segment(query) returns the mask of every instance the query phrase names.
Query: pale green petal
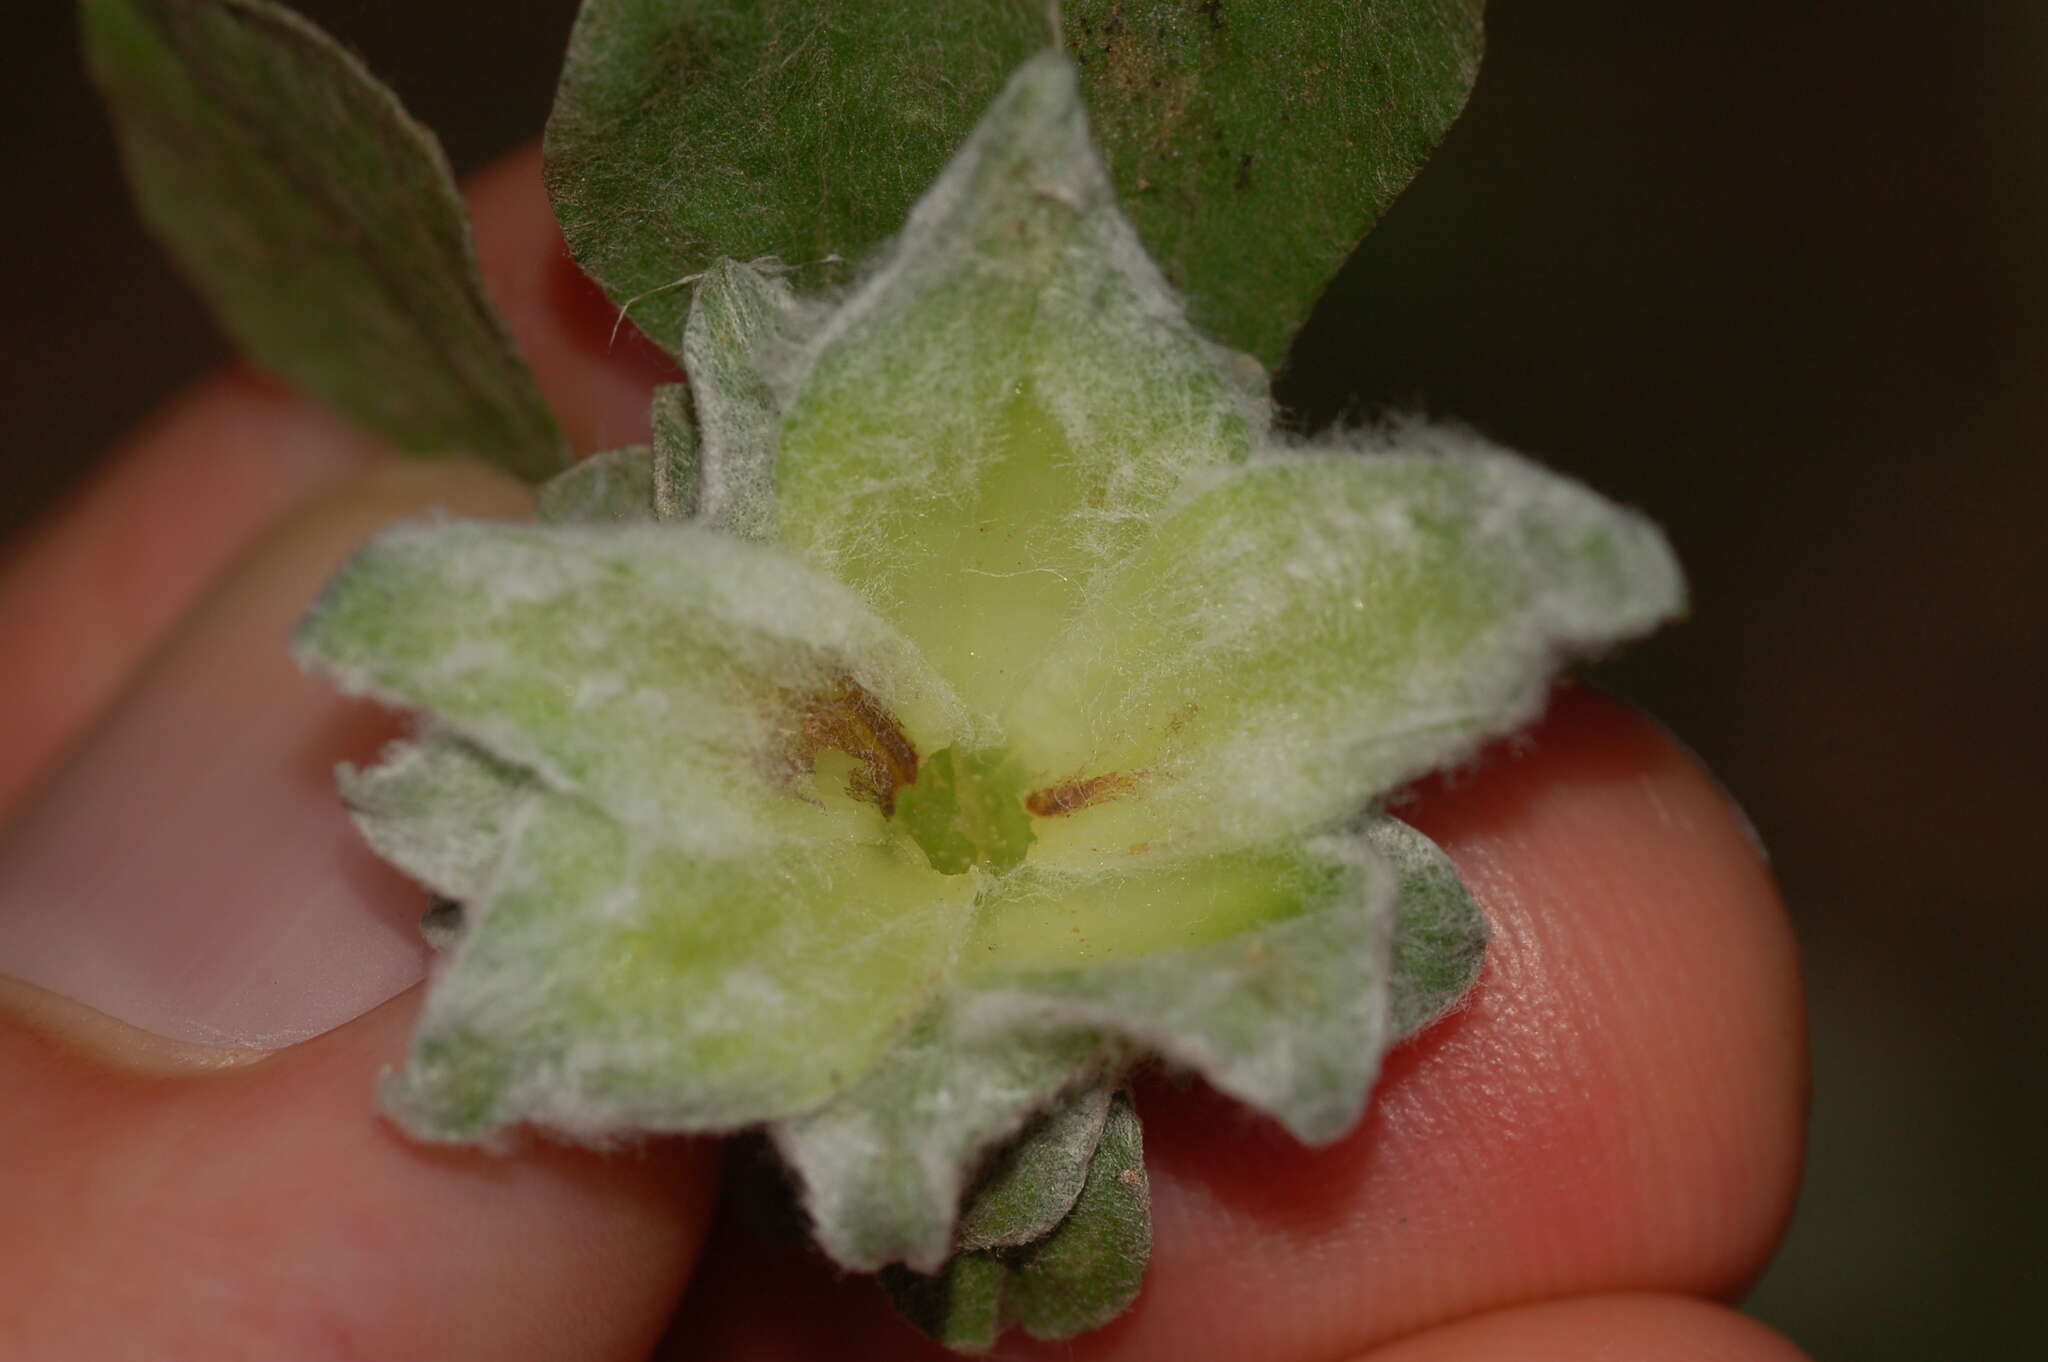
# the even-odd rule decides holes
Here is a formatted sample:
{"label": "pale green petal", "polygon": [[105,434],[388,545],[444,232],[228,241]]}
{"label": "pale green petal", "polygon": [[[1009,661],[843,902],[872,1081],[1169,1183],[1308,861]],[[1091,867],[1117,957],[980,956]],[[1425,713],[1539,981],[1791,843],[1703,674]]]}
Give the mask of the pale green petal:
{"label": "pale green petal", "polygon": [[1050,53],[1023,66],[910,220],[881,266],[821,331],[790,372],[776,476],[780,536],[810,561],[855,586],[909,634],[977,712],[999,712],[1008,694],[1034,679],[1034,660],[1083,599],[1095,574],[1127,552],[1189,480],[1247,457],[1250,416],[1264,419],[1212,347],[1196,336],[1122,217],[1089,138],[1071,66]]}
{"label": "pale green petal", "polygon": [[1477,979],[1491,930],[1452,862],[1431,839],[1396,817],[1379,813],[1368,818],[1361,833],[1368,846],[1395,872],[1399,887],[1399,905],[1393,946],[1394,966],[1391,1005],[1392,1034],[1399,1039],[1414,1035],[1454,1009]]}
{"label": "pale green petal", "polygon": [[630,446],[589,456],[549,480],[538,490],[536,517],[546,523],[592,523],[655,519],[653,453],[648,446]]}
{"label": "pale green petal", "polygon": [[521,1120],[573,1137],[601,1140],[629,1131],[727,1130],[816,1108],[859,1080],[892,1048],[943,984],[968,907],[969,879],[932,875],[914,850],[833,842],[742,861],[687,854],[644,831],[625,828],[574,797],[538,795],[430,993],[406,1068],[386,1085],[385,1104],[408,1129],[426,1138],[469,1141]]}
{"label": "pale green petal", "polygon": [[796,837],[883,837],[879,810],[818,790],[808,774],[818,707],[860,702],[887,713],[921,752],[941,746],[962,722],[956,704],[903,640],[848,591],[773,551],[688,525],[653,524],[587,528],[456,524],[393,530],[359,552],[299,628],[296,645],[303,660],[349,689],[420,707],[494,756],[533,770],[554,788],[580,793],[623,821],[711,855],[734,855]]}
{"label": "pale green petal", "polygon": [[483,893],[501,857],[510,830],[540,787],[527,773],[450,734],[432,734],[418,741],[393,744],[374,767],[341,766],[337,773],[340,794],[358,828],[373,850],[435,893],[466,903]]}
{"label": "pale green petal", "polygon": [[776,517],[774,482],[780,407],[763,368],[793,344],[793,335],[803,327],[805,311],[788,285],[768,269],[723,259],[713,264],[697,282],[684,334],[682,356],[694,401],[699,444],[698,513],[707,524],[747,539],[772,538]]}
{"label": "pale green petal", "polygon": [[1389,1036],[1387,1017],[1396,884],[1359,840],[1334,836],[1200,857],[1132,856],[1127,866],[1088,877],[1023,868],[985,895],[962,953],[954,1005],[967,1023],[1054,1035],[1073,1028],[1098,1029],[1198,1071],[1216,1087],[1270,1114],[1307,1142],[1335,1140],[1357,1120]]}
{"label": "pale green petal", "polygon": [[[1050,1032],[981,1025],[945,1007],[926,1017],[864,1081],[828,1106],[775,1128],[776,1143],[798,1175],[818,1242],[841,1266],[868,1271],[896,1261],[934,1271],[950,1254],[961,1200],[978,1160],[1060,1096],[1124,1057],[1124,1048],[1080,1027]],[[971,876],[931,876],[949,885],[966,885]]]}
{"label": "pale green petal", "polygon": [[1349,817],[1383,793],[1533,719],[1563,662],[1649,630],[1683,608],[1683,584],[1655,526],[1575,484],[1453,431],[1406,431],[1401,452],[1324,451],[1264,458],[1191,501],[1105,584],[1057,648],[1036,659],[1037,680],[1013,709],[1013,747],[1036,783],[1099,775],[1115,779],[1117,796],[1039,823],[1035,861],[1093,864],[1140,840],[1204,849],[1262,840]]}
{"label": "pale green petal", "polygon": [[1358,842],[1321,837],[1317,842],[1200,858],[1131,858],[1127,868],[1090,877],[1039,874],[1027,865],[983,891],[945,1009],[926,1020],[885,1064],[837,1103],[781,1127],[775,1138],[799,1173],[819,1243],[843,1265],[865,1271],[895,1261],[930,1273],[955,1246],[954,1217],[974,1158],[1101,1064],[1117,1070],[1125,1056],[1147,1050],[1198,1070],[1223,1090],[1272,1114],[1306,1139],[1333,1140],[1357,1119],[1385,1044],[1395,881]]}

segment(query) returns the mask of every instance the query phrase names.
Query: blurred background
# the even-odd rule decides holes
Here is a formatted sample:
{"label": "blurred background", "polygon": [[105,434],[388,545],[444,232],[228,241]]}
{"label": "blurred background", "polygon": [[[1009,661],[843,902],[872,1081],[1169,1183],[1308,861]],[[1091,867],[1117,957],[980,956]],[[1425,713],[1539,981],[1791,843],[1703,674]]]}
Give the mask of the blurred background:
{"label": "blurred background", "polygon": [[[2048,739],[2040,714],[2048,647],[2048,7],[2039,0],[1967,0],[1951,5],[1744,0],[1701,6],[1621,0],[1492,0],[1489,57],[1469,114],[1334,287],[1303,337],[1280,395],[1308,423],[1395,407],[1451,414],[1651,512],[1670,529],[1695,581],[1695,618],[1603,672],[1602,680],[1657,712],[1719,770],[1770,846],[1805,947],[1816,1063],[1810,1175],[1788,1243],[1748,1305],[1826,1362],[2048,1357],[2048,1313],[2026,1303],[2045,1263],[2037,1228],[2048,1206],[2035,1110],[2045,1028],[2031,992],[2047,981],[2038,796]],[[69,6],[44,0],[10,16],[14,74],[4,86],[5,220],[0,537],[44,513],[142,413],[226,356],[226,347],[131,217],[104,122],[76,67]],[[307,0],[300,7],[357,47],[469,169],[540,129],[575,0]]]}

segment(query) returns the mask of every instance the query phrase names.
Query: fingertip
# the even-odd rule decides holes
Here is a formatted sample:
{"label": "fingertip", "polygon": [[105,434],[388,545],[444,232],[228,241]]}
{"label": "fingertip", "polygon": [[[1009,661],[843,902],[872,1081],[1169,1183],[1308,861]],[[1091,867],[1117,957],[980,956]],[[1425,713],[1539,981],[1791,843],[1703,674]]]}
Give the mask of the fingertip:
{"label": "fingertip", "polygon": [[[0,1202],[0,1274],[8,1283],[8,1327],[30,1357],[112,1352],[157,1357],[637,1357],[653,1346],[693,1259],[713,1193],[709,1146],[676,1142],[603,1156],[528,1142],[504,1156],[414,1145],[375,1114],[376,1074],[402,1055],[417,992],[387,998],[416,977],[418,892],[368,863],[331,789],[332,762],[383,731],[384,721],[294,670],[283,647],[292,622],[355,545],[392,519],[438,509],[468,515],[522,515],[531,490],[489,469],[452,463],[388,463],[271,526],[160,651],[112,715],[0,844],[0,964],[71,995],[70,1003],[11,986],[0,1022]],[[317,1031],[319,1037],[261,1057],[190,1043],[210,1036],[267,1044]],[[80,998],[152,1028],[152,1036],[79,1004]]]}
{"label": "fingertip", "polygon": [[10,643],[0,654],[0,693],[6,694],[11,722],[0,742],[0,818],[24,800],[66,747],[115,696],[144,656],[171,630],[192,601],[277,517],[362,475],[391,457],[369,437],[252,371],[237,369],[208,382],[160,412],[53,515],[9,547],[0,569],[0,632]]}
{"label": "fingertip", "polygon": [[1618,1295],[1556,1301],[1507,1309],[1437,1328],[1359,1355],[1353,1362],[1806,1362],[1806,1355],[1782,1336],[1733,1310],[1693,1298],[1657,1295]]}
{"label": "fingertip", "polygon": [[[1804,1072],[1792,944],[1761,861],[1726,797],[1698,763],[1647,720],[1590,692],[1566,693],[1542,723],[1399,810],[1442,841],[1466,873],[1497,932],[1485,973],[1468,1006],[1393,1054],[1362,1126],[1330,1147],[1306,1150],[1275,1125],[1196,1085],[1151,1080],[1140,1089],[1153,1194],[1154,1260],[1135,1307],[1108,1328],[1056,1348],[1005,1339],[1005,1354],[1102,1358],[1247,1357],[1322,1362],[1450,1321],[1556,1296],[1620,1292],[1670,1292],[1671,1352],[1573,1352],[1586,1336],[1558,1327],[1559,1352],[1517,1353],[1512,1329],[1495,1339],[1498,1356],[1787,1362],[1798,1355],[1742,1319],[1677,1294],[1730,1294],[1760,1264],[1778,1235],[1796,1176]],[[841,1356],[920,1356],[922,1345],[857,1282],[827,1287],[812,1255],[728,1260],[693,1298],[682,1355],[796,1358],[835,1343]],[[772,1300],[794,1279],[828,1303],[802,1319],[774,1310]],[[1624,1306],[1609,1318],[1623,1340],[1656,1339],[1654,1311]]]}
{"label": "fingertip", "polygon": [[267,1048],[288,1044],[345,1022],[419,979],[426,954],[416,928],[420,895],[364,848],[333,788],[336,761],[365,759],[394,734],[395,719],[370,704],[344,702],[322,681],[299,672],[286,651],[291,628],[334,571],[365,538],[395,519],[429,513],[522,515],[532,502],[528,488],[487,467],[446,462],[385,464],[282,520],[258,540],[145,666],[130,689],[35,799],[0,834],[0,970],[176,1040]]}
{"label": "fingertip", "polygon": [[[1582,1165],[1587,1185],[1611,1188],[1606,1204],[1627,1211],[1609,1250],[1625,1261],[1678,1274],[1639,1282],[1729,1297],[1760,1271],[1790,1214],[1802,1161],[1808,1060],[1796,941],[1753,830],[1728,793],[1698,757],[1647,716],[1585,687],[1566,687],[1530,738],[1492,753],[1472,780],[1437,781],[1406,814],[1447,848],[1495,922],[1498,943],[1476,1002],[1492,1019],[1448,1035],[1442,1084],[1456,1067],[1470,1086],[1474,1061],[1521,1075],[1511,1122],[1460,1106],[1519,1149],[1554,1116],[1546,1163]],[[1578,1220],[1558,1207],[1560,1228]]]}
{"label": "fingertip", "polygon": [[652,1347],[691,1267],[711,1204],[715,1151],[705,1142],[672,1141],[604,1155],[525,1141],[506,1154],[417,1146],[375,1115],[375,1075],[401,1054],[418,998],[410,993],[312,1042],[219,1072],[152,1070],[114,1061],[68,1037],[0,1017],[0,1074],[22,1099],[0,1115],[9,1157],[0,1174],[10,1214],[0,1238],[0,1263],[14,1307],[9,1323],[29,1355],[89,1355],[102,1345],[175,1361],[219,1356],[476,1358],[638,1358]]}
{"label": "fingertip", "polygon": [[1391,1056],[1363,1123],[1328,1148],[1301,1149],[1276,1128],[1204,1093],[1149,1092],[1144,1107],[1155,1210],[1155,1260],[1147,1291],[1109,1356],[1163,1355],[1200,1344],[1247,1355],[1314,1359],[1517,1301],[1577,1293],[1641,1290],[1729,1296],[1760,1268],[1782,1229],[1798,1174],[1805,1058],[1792,942],[1767,874],[1718,786],[1662,732],[1622,707],[1587,693],[1567,694],[1539,725],[1399,808],[1455,859],[1495,930],[1482,976],[1465,1008]]}

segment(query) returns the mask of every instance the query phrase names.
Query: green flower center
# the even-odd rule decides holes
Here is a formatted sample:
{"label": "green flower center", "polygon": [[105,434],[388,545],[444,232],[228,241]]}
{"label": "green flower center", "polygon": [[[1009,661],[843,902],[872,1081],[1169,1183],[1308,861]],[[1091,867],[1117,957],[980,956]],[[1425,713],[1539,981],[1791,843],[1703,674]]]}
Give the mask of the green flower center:
{"label": "green flower center", "polygon": [[946,747],[921,763],[915,781],[897,793],[894,816],[940,874],[962,874],[977,866],[992,874],[1002,874],[1021,865],[1034,838],[1023,772],[1008,750]]}
{"label": "green flower center", "polygon": [[869,805],[921,848],[931,867],[942,875],[960,875],[976,868],[998,877],[1022,865],[1036,839],[1035,820],[1061,818],[1133,792],[1139,779],[1125,772],[1089,774],[1036,787],[1024,763],[1008,748],[947,746],[922,757],[902,723],[879,698],[848,676],[839,676],[821,688],[804,693],[777,692],[774,719],[791,739],[774,760],[786,790],[795,797],[824,807]]}

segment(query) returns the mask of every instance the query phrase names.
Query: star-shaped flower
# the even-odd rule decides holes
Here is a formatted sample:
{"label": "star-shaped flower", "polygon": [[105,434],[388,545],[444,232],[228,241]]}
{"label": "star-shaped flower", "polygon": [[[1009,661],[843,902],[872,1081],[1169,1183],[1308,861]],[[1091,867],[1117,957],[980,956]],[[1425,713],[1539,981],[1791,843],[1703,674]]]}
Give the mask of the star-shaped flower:
{"label": "star-shaped flower", "polygon": [[[360,552],[301,628],[300,656],[347,687],[425,711],[423,735],[343,783],[364,830],[383,853],[462,909],[388,1109],[423,1138],[474,1141],[520,1121],[590,1141],[630,1132],[767,1129],[797,1172],[822,1245],[844,1265],[934,1270],[961,1248],[1028,1323],[1063,1329],[1009,1249],[1043,1242],[1076,1205],[1136,1187],[1134,1127],[1108,1093],[1136,1058],[1163,1055],[1317,1142],[1355,1123],[1385,1047],[1454,1003],[1476,969],[1485,931],[1444,856],[1375,801],[1535,715],[1559,661],[1647,630],[1681,607],[1680,576],[1655,528],[1584,490],[1456,431],[1419,426],[1305,446],[1274,434],[1258,368],[1195,335],[1114,204],[1065,60],[1049,53],[1024,67],[864,281],[837,302],[800,300],[771,268],[724,262],[698,281],[683,351],[692,386],[661,394],[654,447],[592,459],[546,490],[540,526],[432,525],[394,530]],[[955,1221],[986,1155],[1035,1124]]]}

